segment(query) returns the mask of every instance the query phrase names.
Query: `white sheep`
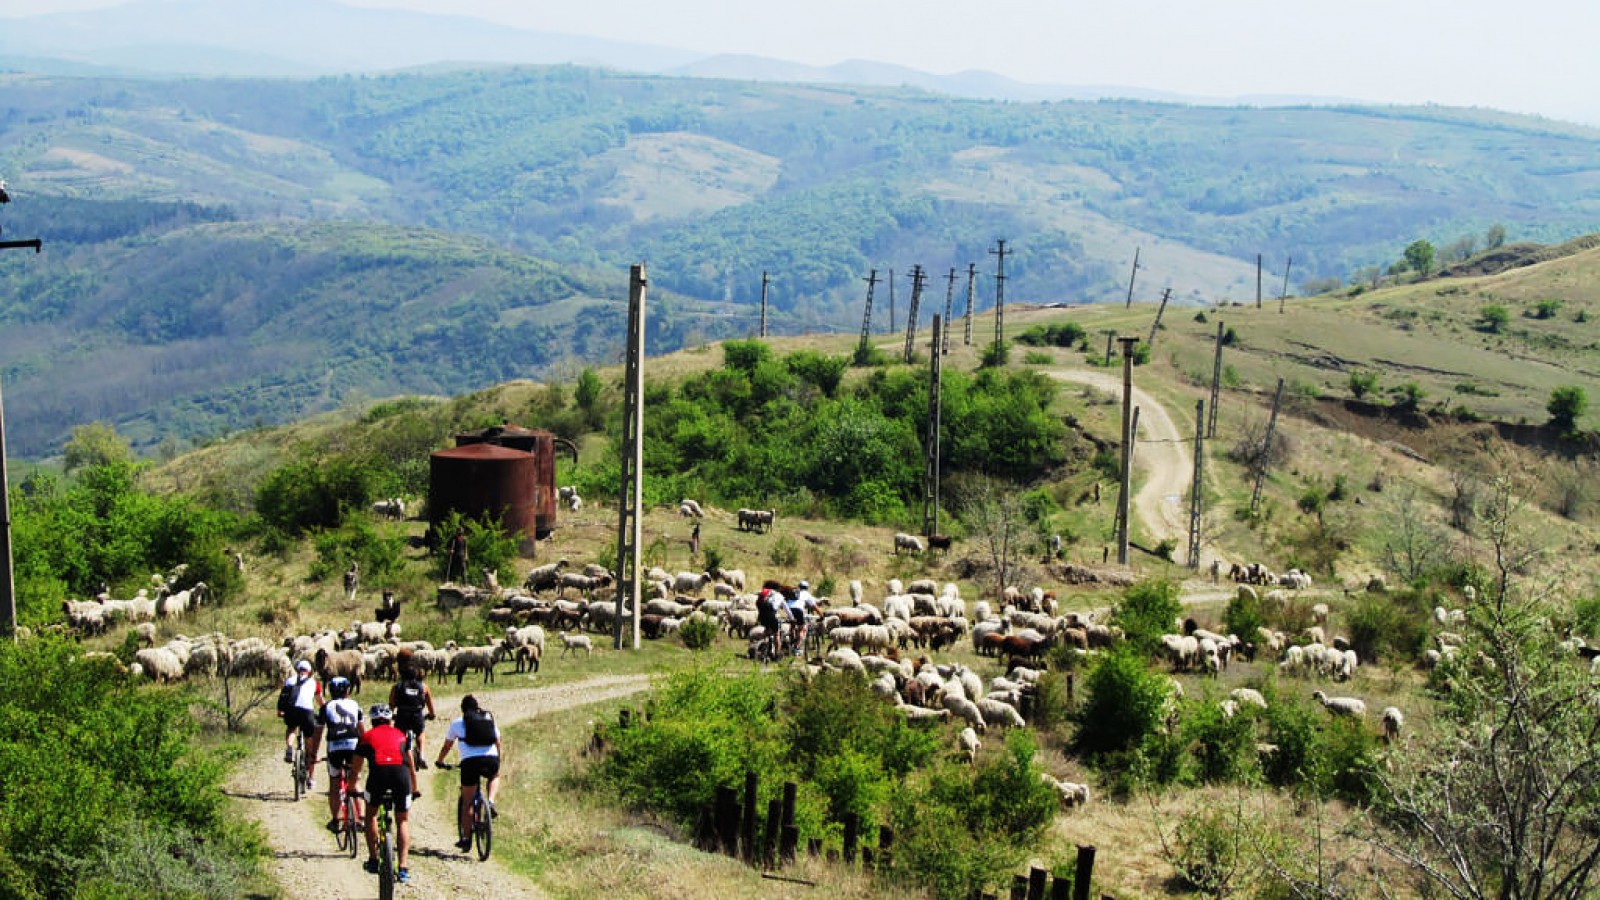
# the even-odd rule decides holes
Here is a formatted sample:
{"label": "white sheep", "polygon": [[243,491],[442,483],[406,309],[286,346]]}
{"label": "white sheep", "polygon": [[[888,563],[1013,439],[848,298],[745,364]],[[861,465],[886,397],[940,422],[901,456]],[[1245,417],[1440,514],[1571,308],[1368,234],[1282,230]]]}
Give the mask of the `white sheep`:
{"label": "white sheep", "polygon": [[858,605],[862,602],[863,596],[863,586],[861,580],[850,580],[848,583],[848,591],[852,607]]}
{"label": "white sheep", "polygon": [[869,689],[881,696],[894,702],[898,705],[900,701],[897,684],[894,675],[888,672],[883,672],[869,683]]}
{"label": "white sheep", "polygon": [[1241,687],[1230,690],[1230,698],[1240,704],[1252,704],[1263,710],[1267,709],[1267,704],[1262,694],[1254,689]]}
{"label": "white sheep", "polygon": [[184,676],[185,668],[184,662],[170,649],[166,647],[140,649],[135,655],[136,662],[149,677],[159,683],[163,683],[181,680]]}
{"label": "white sheep", "polygon": [[1383,741],[1387,744],[1397,739],[1404,724],[1404,717],[1402,713],[1397,707],[1389,706],[1382,711],[1381,716],[1383,731]]}
{"label": "white sheep", "polygon": [[894,552],[898,554],[905,552],[916,554],[921,554],[925,552],[925,545],[919,536],[904,533],[896,533],[893,537]]}
{"label": "white sheep", "polygon": [[743,569],[727,569],[718,567],[711,572],[717,580],[730,586],[742,594],[746,589],[747,579]]}
{"label": "white sheep", "polygon": [[1366,716],[1366,707],[1364,702],[1358,698],[1346,697],[1329,697],[1321,690],[1313,692],[1313,699],[1320,703],[1331,713],[1337,716],[1361,719]]}
{"label": "white sheep", "polygon": [[963,728],[958,737],[958,741],[961,748],[966,755],[969,763],[974,762],[981,745],[976,732],[971,726]]}
{"label": "white sheep", "polygon": [[1325,603],[1317,603],[1310,609],[1314,620],[1318,625],[1326,625],[1330,614],[1330,607]]}
{"label": "white sheep", "polygon": [[406,514],[404,501],[400,498],[389,498],[372,503],[372,512],[381,517],[399,521],[404,519]]}
{"label": "white sheep", "polygon": [[975,701],[980,713],[987,724],[1020,728],[1025,727],[1026,723],[1015,707],[991,698],[982,698]]}
{"label": "white sheep", "polygon": [[674,589],[676,593],[686,595],[699,596],[703,591],[706,585],[711,582],[713,576],[708,572],[697,573],[685,572],[678,572],[674,579]]}
{"label": "white sheep", "polygon": [[704,518],[704,513],[702,507],[697,501],[686,498],[680,502],[679,509],[679,516],[697,518]]}
{"label": "white sheep", "polygon": [[467,672],[480,669],[484,674],[483,683],[493,683],[495,663],[504,652],[504,642],[497,642],[496,644],[461,648],[453,653],[450,660],[448,672],[455,675],[458,685],[462,683]]}
{"label": "white sheep", "polygon": [[942,699],[942,706],[953,715],[964,720],[979,733],[983,733],[987,729],[987,724],[982,712],[976,703],[961,695],[947,692]]}
{"label": "white sheep", "polygon": [[575,653],[581,649],[586,656],[592,655],[593,645],[589,636],[584,634],[571,634],[567,632],[561,632],[560,636],[563,643],[562,655],[564,656],[570,653]]}

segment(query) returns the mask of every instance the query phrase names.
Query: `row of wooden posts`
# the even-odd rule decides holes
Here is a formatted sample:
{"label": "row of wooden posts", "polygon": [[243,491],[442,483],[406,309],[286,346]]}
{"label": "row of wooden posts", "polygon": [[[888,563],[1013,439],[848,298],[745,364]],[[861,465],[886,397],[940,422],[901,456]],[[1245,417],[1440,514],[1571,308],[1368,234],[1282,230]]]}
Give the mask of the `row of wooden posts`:
{"label": "row of wooden posts", "polygon": [[[696,847],[709,852],[720,852],[763,870],[765,876],[788,881],[801,881],[771,874],[796,860],[800,833],[794,821],[798,784],[785,781],[781,794],[767,803],[764,828],[760,826],[758,805],[760,778],[757,772],[746,772],[742,802],[735,786],[718,786],[713,801],[701,810],[694,837]],[[1017,900],[1089,900],[1096,847],[1079,846],[1074,876],[1050,878],[1049,870],[1038,867],[1014,876],[1008,897]],[[841,850],[827,850],[828,861],[854,865],[858,862],[868,871],[888,865],[893,851],[894,831],[887,825],[879,826],[876,846],[863,845],[859,816],[851,812],[843,817],[843,844]],[[812,838],[807,841],[807,854],[815,858],[823,854],[821,839]],[[973,900],[998,900],[994,893],[977,893]]]}

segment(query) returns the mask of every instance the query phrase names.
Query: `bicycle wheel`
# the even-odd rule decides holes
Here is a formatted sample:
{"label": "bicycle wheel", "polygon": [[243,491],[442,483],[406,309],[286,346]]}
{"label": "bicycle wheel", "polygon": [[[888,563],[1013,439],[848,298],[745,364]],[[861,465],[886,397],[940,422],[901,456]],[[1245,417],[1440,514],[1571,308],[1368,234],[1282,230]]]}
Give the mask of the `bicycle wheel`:
{"label": "bicycle wheel", "polygon": [[344,803],[344,821],[341,828],[345,843],[344,849],[351,858],[356,858],[361,841],[360,836],[360,824],[357,812],[355,799],[347,794]]}
{"label": "bicycle wheel", "polygon": [[395,861],[393,841],[393,836],[386,831],[382,837],[379,865],[379,880],[380,900],[392,900],[394,894],[395,876]]}
{"label": "bicycle wheel", "polygon": [[304,790],[306,777],[305,773],[306,763],[303,745],[297,742],[291,772],[294,785],[294,800],[298,801],[301,797]]}
{"label": "bicycle wheel", "polygon": [[478,857],[480,861],[487,861],[492,848],[492,817],[489,813],[487,803],[481,799],[481,793],[479,799],[474,805],[474,839]]}

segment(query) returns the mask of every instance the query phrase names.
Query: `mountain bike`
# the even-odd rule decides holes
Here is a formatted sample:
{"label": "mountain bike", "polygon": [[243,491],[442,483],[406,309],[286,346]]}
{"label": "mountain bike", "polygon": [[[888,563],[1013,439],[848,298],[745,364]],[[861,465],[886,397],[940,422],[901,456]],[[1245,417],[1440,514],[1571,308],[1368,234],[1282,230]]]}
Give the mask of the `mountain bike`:
{"label": "mountain bike", "polygon": [[311,781],[311,774],[306,753],[304,732],[296,728],[291,774],[293,780],[294,800],[298,801],[302,795],[309,792]]}
{"label": "mountain bike", "polygon": [[[479,861],[486,861],[492,850],[492,837],[493,819],[482,785],[475,792],[470,802],[464,799],[458,800],[458,838],[465,840],[470,833]],[[466,825],[467,830],[463,831],[460,818],[461,804],[470,803]],[[447,771],[455,767],[449,763],[439,763],[439,769]]]}
{"label": "mountain bike", "polygon": [[378,864],[379,896],[380,900],[392,900],[397,877],[395,836],[392,827],[396,800],[392,791],[386,793],[380,803],[377,817],[378,839]]}
{"label": "mountain bike", "polygon": [[356,857],[362,841],[362,817],[358,799],[359,793],[352,790],[349,770],[346,766],[335,770],[334,779],[339,797],[338,804],[339,812],[336,818],[336,840],[340,850],[345,852],[352,858]]}

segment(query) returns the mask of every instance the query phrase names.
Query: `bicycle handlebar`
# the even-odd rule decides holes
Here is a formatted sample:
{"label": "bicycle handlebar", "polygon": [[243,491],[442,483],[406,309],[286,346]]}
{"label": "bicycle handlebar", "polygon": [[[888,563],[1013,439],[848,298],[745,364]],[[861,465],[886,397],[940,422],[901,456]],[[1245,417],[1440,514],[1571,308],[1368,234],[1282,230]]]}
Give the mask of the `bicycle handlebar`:
{"label": "bicycle handlebar", "polygon": [[436,762],[436,768],[443,770],[448,771],[454,768],[454,764],[447,762]]}

